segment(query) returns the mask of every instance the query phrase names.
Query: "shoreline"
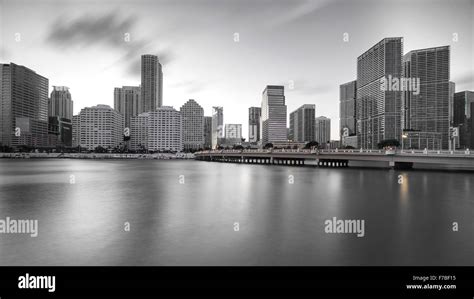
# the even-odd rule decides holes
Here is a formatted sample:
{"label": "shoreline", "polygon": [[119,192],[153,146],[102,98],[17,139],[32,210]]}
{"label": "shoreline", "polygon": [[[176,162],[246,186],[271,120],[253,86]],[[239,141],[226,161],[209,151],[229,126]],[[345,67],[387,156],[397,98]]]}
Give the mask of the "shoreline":
{"label": "shoreline", "polygon": [[178,153],[174,154],[168,153],[142,154],[132,154],[128,153],[124,154],[108,153],[0,153],[0,159],[59,159],[96,159],[100,160],[105,159],[120,159],[118,160],[127,159],[135,159],[158,160],[168,160],[181,159],[187,160],[194,159],[194,154],[190,153]]}

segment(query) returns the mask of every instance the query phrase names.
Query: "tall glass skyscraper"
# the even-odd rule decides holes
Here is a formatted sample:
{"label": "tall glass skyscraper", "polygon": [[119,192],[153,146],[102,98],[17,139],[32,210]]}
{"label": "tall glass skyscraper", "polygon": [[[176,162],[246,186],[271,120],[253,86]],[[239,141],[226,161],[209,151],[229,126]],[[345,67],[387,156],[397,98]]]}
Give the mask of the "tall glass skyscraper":
{"label": "tall glass skyscraper", "polygon": [[449,145],[450,109],[450,48],[448,46],[409,51],[403,58],[403,77],[413,79],[419,79],[420,85],[417,93],[409,90],[402,92],[402,122],[404,130],[414,131],[428,133],[439,133],[441,141],[431,140],[424,141],[414,144],[413,148],[435,148],[434,144],[440,143],[442,149],[448,149]]}
{"label": "tall glass skyscraper", "polygon": [[11,63],[9,64],[0,64],[0,144],[10,146],[48,146],[48,87],[49,83],[48,79],[38,74],[29,68]]}
{"label": "tall glass skyscraper", "polygon": [[262,144],[264,147],[266,143],[287,142],[288,139],[287,134],[287,107],[285,103],[284,86],[267,85],[262,94],[261,117],[262,139]]}
{"label": "tall glass skyscraper", "polygon": [[384,140],[393,139],[400,140],[401,136],[401,96],[400,92],[384,90],[381,85],[381,79],[390,76],[394,78],[400,78],[401,74],[403,47],[403,39],[401,37],[385,38],[357,58],[357,113],[357,133],[359,145],[361,148],[373,149],[377,148],[378,143]]}
{"label": "tall glass skyscraper", "polygon": [[474,138],[471,137],[474,135],[474,118],[472,112],[472,107],[474,107],[474,91],[462,91],[454,94],[453,124],[453,126],[459,128],[459,142],[458,146],[462,148],[467,148],[474,149]]}
{"label": "tall glass skyscraper", "polygon": [[315,104],[305,104],[300,107],[294,111],[290,115],[290,128],[289,139],[296,142],[307,142],[314,141],[315,135]]}
{"label": "tall glass skyscraper", "polygon": [[158,108],[162,106],[163,102],[163,79],[162,66],[159,61],[157,56],[153,55],[141,55],[141,99],[140,112],[149,112],[154,111]]}
{"label": "tall glass skyscraper", "polygon": [[344,134],[351,136],[356,134],[356,110],[357,86],[356,81],[350,81],[350,82],[340,85],[340,131],[341,141]]}

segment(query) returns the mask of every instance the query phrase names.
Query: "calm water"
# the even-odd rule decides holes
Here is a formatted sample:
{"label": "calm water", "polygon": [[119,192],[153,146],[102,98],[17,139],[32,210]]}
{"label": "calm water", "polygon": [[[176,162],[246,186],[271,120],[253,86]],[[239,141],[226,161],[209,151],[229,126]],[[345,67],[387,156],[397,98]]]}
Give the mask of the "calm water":
{"label": "calm water", "polygon": [[[25,235],[0,234],[0,265],[474,265],[474,173],[398,171],[382,169],[320,169],[307,167],[264,166],[227,164],[192,161],[161,161],[129,160],[125,161],[57,160],[5,160],[0,160],[0,219],[39,219],[39,235],[35,238]],[[365,220],[365,237],[345,234],[325,234],[324,221],[332,218]],[[453,221],[459,222],[459,232],[452,232]],[[404,184],[398,184],[398,174],[404,175]],[[240,231],[234,231],[234,222],[239,222]],[[130,232],[123,230],[126,222],[130,223]],[[289,175],[294,176],[294,184],[289,183]],[[74,174],[75,184],[69,183]]]}

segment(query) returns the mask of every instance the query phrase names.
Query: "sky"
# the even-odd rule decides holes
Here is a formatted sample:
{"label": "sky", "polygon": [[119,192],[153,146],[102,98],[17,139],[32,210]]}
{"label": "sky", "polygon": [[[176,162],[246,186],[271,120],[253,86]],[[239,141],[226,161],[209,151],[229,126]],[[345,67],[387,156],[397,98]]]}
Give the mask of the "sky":
{"label": "sky", "polygon": [[356,58],[384,37],[404,37],[404,54],[411,50],[446,45],[451,45],[451,81],[456,82],[456,91],[474,90],[474,0],[268,0],[165,0],[161,1],[47,0],[0,0],[0,63],[14,63],[23,65],[48,78],[50,86],[69,86],[74,104],[74,114],[78,114],[82,108],[102,104],[113,106],[113,87],[140,84],[140,55],[145,54],[157,54],[163,67],[163,104],[178,109],[189,99],[195,99],[204,109],[205,115],[211,116],[212,106],[224,106],[224,123],[243,123],[243,137],[248,138],[248,107],[261,105],[262,93],[266,85],[284,85],[288,114],[304,104],[316,104],[316,115],[331,118],[331,139],[339,139],[339,85],[356,79]]}

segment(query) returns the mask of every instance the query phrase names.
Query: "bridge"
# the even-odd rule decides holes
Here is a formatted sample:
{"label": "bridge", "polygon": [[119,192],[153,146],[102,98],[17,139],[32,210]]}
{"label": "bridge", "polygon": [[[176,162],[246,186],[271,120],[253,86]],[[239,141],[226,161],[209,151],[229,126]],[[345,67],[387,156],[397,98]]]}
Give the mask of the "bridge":
{"label": "bridge", "polygon": [[399,169],[411,169],[414,164],[427,164],[455,168],[470,169],[474,170],[474,152],[469,150],[444,151],[414,150],[370,150],[356,149],[316,150],[302,149],[296,150],[282,149],[258,150],[218,150],[195,152],[195,160],[235,163],[279,165],[286,165],[303,166],[306,162],[310,161],[320,167],[348,167],[350,162],[385,162],[388,167]]}

